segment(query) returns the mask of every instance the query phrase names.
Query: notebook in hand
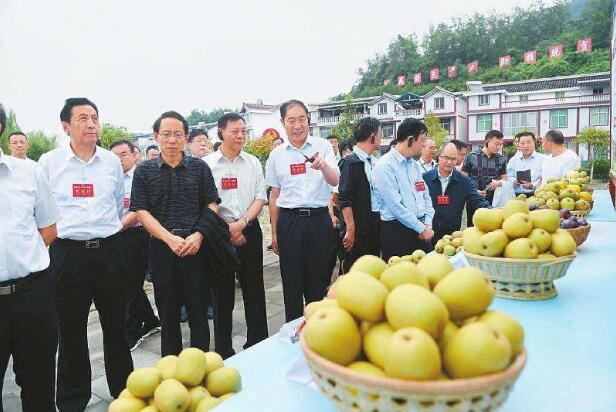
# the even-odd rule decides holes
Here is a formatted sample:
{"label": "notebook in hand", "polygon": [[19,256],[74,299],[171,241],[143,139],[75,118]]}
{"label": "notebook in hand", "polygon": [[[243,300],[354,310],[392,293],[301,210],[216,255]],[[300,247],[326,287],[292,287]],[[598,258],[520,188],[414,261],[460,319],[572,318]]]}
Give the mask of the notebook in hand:
{"label": "notebook in hand", "polygon": [[516,179],[520,182],[531,182],[531,171],[529,170],[526,170],[522,171],[517,171],[516,174]]}

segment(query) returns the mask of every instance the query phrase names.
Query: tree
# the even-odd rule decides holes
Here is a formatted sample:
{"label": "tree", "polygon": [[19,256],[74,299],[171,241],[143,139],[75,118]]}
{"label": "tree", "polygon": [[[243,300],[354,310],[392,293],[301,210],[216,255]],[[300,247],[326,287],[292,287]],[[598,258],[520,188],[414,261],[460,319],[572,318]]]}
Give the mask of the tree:
{"label": "tree", "polygon": [[332,134],[336,136],[339,141],[347,140],[353,136],[353,130],[355,122],[356,114],[352,105],[352,94],[350,93],[346,95],[345,101],[345,105],[342,113],[340,117],[340,121],[337,125],[332,128]]}
{"label": "tree", "polygon": [[574,139],[574,143],[584,145],[588,148],[589,162],[591,165],[590,177],[593,178],[594,166],[593,158],[600,153],[605,155],[605,150],[609,147],[610,135],[609,131],[591,127],[582,130],[578,136]]}
{"label": "tree", "polygon": [[441,146],[444,142],[446,138],[449,134],[447,130],[444,129],[438,117],[434,113],[430,111],[423,119],[424,123],[428,129],[428,137],[435,140],[437,148]]}
{"label": "tree", "polygon": [[38,161],[41,155],[55,148],[56,146],[56,136],[47,137],[42,131],[35,131],[27,134],[28,140],[28,147],[27,157],[33,160]]}
{"label": "tree", "polygon": [[132,141],[132,137],[125,127],[121,126],[115,126],[109,123],[103,123],[100,130],[100,142],[103,148],[108,149],[111,144],[116,141],[123,140],[127,140]]}
{"label": "tree", "polygon": [[201,111],[203,110],[193,109],[186,119],[190,126],[195,126],[201,123],[210,123],[217,122],[220,117],[224,114],[229,112],[233,112],[233,110],[228,108],[218,108],[209,112]]}
{"label": "tree", "polygon": [[246,142],[243,149],[244,151],[253,155],[259,159],[263,165],[264,165],[270,153],[273,149],[273,136],[262,136],[255,139],[250,140]]}

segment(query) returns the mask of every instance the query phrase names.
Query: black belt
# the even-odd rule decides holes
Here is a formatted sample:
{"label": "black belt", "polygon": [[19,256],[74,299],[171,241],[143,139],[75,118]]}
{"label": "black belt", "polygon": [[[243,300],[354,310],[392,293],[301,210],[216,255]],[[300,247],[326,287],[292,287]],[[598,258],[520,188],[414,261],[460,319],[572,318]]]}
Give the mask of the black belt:
{"label": "black belt", "polygon": [[318,208],[280,208],[280,210],[286,212],[294,214],[303,217],[318,216],[329,212],[327,207],[320,207]]}
{"label": "black belt", "polygon": [[58,238],[56,241],[64,245],[72,247],[76,247],[88,249],[97,249],[103,247],[105,244],[110,243],[120,237],[120,233],[115,234],[105,238],[99,238],[88,240],[78,240],[66,239]]}
{"label": "black belt", "polygon": [[14,294],[21,290],[41,275],[43,271],[31,273],[30,274],[22,278],[7,281],[3,282],[0,282],[0,296],[6,296]]}

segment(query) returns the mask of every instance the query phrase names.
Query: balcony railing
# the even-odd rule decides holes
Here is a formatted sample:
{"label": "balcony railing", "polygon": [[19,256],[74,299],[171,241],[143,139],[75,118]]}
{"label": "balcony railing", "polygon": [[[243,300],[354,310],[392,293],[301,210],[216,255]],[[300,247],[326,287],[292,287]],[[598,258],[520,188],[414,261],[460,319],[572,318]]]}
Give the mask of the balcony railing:
{"label": "balcony railing", "polygon": [[502,108],[513,108],[526,107],[541,106],[564,105],[577,105],[589,103],[609,102],[610,98],[609,94],[605,93],[603,94],[597,94],[577,96],[554,97],[538,99],[529,99],[525,101],[502,101]]}
{"label": "balcony railing", "polygon": [[396,111],[395,114],[397,118],[418,117],[419,117],[423,116],[423,109],[419,108],[420,109],[407,109]]}

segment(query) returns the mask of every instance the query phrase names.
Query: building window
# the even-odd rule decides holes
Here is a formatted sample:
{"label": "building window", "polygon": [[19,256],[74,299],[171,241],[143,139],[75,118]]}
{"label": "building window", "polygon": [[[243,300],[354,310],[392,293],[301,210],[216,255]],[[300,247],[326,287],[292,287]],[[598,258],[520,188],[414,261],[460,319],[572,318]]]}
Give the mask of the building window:
{"label": "building window", "polygon": [[393,138],[394,136],[394,129],[393,124],[389,123],[391,124],[383,124],[382,127],[382,132],[383,138]]}
{"label": "building window", "polygon": [[378,114],[381,115],[387,114],[387,103],[379,103],[378,106]]}
{"label": "building window", "polygon": [[491,96],[487,95],[480,95],[479,98],[479,103],[477,103],[481,106],[485,105],[489,105],[489,101],[490,101],[489,97]]}
{"label": "building window", "polygon": [[524,113],[505,113],[503,116],[503,131],[505,136],[514,136],[519,133],[525,131],[530,131],[537,134],[537,118],[538,120],[537,112],[526,112]]}
{"label": "building window", "polygon": [[328,127],[321,127],[320,130],[320,137],[325,138],[331,134],[332,130],[332,128]]}
{"label": "building window", "polygon": [[604,106],[605,107],[596,107],[590,108],[590,126],[608,126],[608,107]]}
{"label": "building window", "polygon": [[603,88],[594,88],[593,91],[593,95],[603,94],[604,92]]}
{"label": "building window", "polygon": [[482,114],[477,116],[477,131],[480,132],[486,132],[492,129],[492,115],[490,114]]}
{"label": "building window", "polygon": [[564,101],[565,95],[565,91],[558,91],[556,92],[555,93],[555,99],[560,102]]}
{"label": "building window", "polygon": [[451,135],[451,118],[443,118],[445,119],[440,119],[441,126],[448,132],[448,135]]}
{"label": "building window", "polygon": [[528,95],[521,95],[520,94],[519,99],[520,104],[527,104],[528,102]]}
{"label": "building window", "polygon": [[439,97],[434,99],[434,106],[435,110],[445,109],[444,108],[444,97]]}
{"label": "building window", "polygon": [[556,109],[550,111],[550,128],[567,128],[567,109]]}

